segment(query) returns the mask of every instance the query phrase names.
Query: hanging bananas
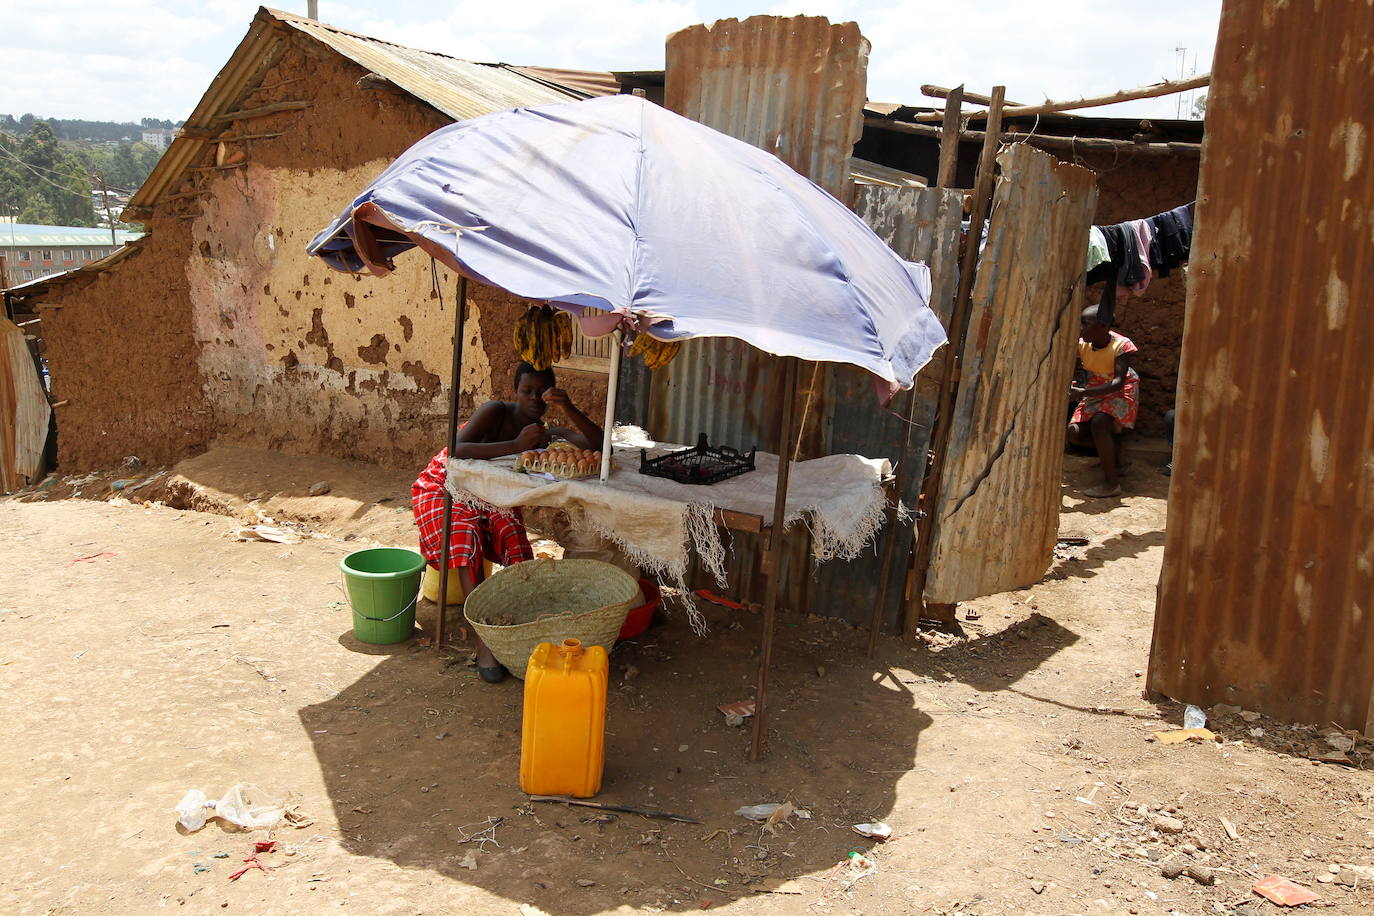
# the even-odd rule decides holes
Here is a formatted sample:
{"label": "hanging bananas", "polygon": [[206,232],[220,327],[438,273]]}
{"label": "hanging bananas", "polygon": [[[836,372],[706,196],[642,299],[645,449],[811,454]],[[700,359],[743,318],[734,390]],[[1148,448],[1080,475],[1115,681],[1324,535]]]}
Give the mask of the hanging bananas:
{"label": "hanging bananas", "polygon": [[513,330],[513,344],[522,359],[539,370],[549,369],[555,362],[571,355],[574,336],[571,316],[567,313],[542,305],[532,305],[521,318],[516,321]]}
{"label": "hanging bananas", "polygon": [[667,365],[674,359],[681,347],[680,342],[668,342],[660,341],[645,333],[638,333],[635,338],[629,350],[629,356],[633,357],[637,356],[642,358],[647,368],[651,370],[657,370]]}

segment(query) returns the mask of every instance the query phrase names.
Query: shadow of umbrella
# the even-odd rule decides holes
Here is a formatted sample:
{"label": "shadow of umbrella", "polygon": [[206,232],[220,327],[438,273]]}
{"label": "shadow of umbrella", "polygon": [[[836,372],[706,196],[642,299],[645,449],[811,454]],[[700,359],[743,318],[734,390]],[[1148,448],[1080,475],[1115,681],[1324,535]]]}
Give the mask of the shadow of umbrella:
{"label": "shadow of umbrella", "polygon": [[[759,883],[829,872],[853,850],[868,850],[875,842],[835,826],[880,820],[894,808],[897,781],[914,766],[918,735],[932,722],[902,686],[856,655],[836,662],[822,681],[795,628],[780,637],[769,756],[762,764],[748,763],[749,730],[728,727],[715,706],[747,697],[756,669],[757,618],[731,632],[728,619],[716,614],[712,636],[699,641],[679,619],[615,648],[608,705],[605,778],[598,802],[658,809],[701,819],[698,825],[562,805],[530,803],[518,785],[522,681],[482,684],[463,651],[392,655],[333,698],[300,711],[302,724],[311,738],[347,851],[421,869],[557,914],[592,914],[624,906],[660,905],[686,911],[752,894]],[[734,814],[737,807],[789,799],[812,814],[809,820],[795,818],[771,832]],[[838,877],[806,888],[839,887]]]}

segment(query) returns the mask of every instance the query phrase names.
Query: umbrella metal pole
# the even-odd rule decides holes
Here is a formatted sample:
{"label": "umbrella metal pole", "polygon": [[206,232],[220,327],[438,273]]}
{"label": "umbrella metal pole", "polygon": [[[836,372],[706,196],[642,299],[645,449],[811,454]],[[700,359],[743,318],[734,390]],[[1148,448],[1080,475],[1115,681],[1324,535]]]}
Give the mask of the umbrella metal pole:
{"label": "umbrella metal pole", "polygon": [[619,383],[619,373],[622,354],[623,331],[618,328],[613,332],[610,358],[608,386],[602,444],[602,455],[599,480],[604,484],[608,479],[610,470],[612,453],[612,435],[614,427]]}
{"label": "umbrella metal pole", "polygon": [[[446,447],[451,461],[456,444],[461,385],[461,374],[464,338],[467,294],[467,277],[460,274],[458,300],[456,307],[450,406]],[[448,485],[446,464],[445,475],[443,534],[439,575],[438,606],[434,644],[436,649],[442,646],[445,638],[447,609],[448,581],[450,573],[450,559],[453,497]]]}
{"label": "umbrella metal pole", "polygon": [[778,596],[781,574],[781,561],[786,511],[786,498],[790,476],[792,439],[794,435],[796,397],[797,359],[789,357],[785,360],[781,378],[783,406],[779,452],[779,462],[772,527],[769,532],[768,561],[770,568],[766,586],[761,652],[755,699],[755,709],[750,759],[756,761],[760,759],[765,726],[768,679],[774,643]]}

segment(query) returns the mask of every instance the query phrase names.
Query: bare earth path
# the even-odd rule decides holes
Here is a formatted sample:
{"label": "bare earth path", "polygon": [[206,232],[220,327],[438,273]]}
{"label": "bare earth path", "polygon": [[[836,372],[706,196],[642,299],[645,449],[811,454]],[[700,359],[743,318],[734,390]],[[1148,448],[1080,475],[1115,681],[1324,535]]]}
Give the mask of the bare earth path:
{"label": "bare earth path", "polygon": [[[461,649],[436,652],[411,642],[388,650],[356,644],[337,583],[345,524],[321,509],[317,536],[292,545],[234,541],[238,520],[165,506],[66,499],[0,501],[0,749],[0,912],[8,914],[207,913],[586,914],[661,910],[780,914],[1280,912],[1249,891],[1256,877],[1277,872],[1319,892],[1331,913],[1368,913],[1374,905],[1374,781],[1368,769],[1315,764],[1304,756],[1320,735],[1232,715],[1212,718],[1221,743],[1164,746],[1146,739],[1178,724],[1181,709],[1140,699],[1163,536],[1165,480],[1138,468],[1127,500],[1082,506],[1076,494],[1093,468],[1070,459],[1063,530],[1091,541],[1069,550],[1039,586],[974,602],[966,638],[936,637],[914,648],[886,639],[875,661],[863,658],[863,634],[818,620],[783,618],[769,757],[759,765],[747,762],[747,729],[728,728],[715,705],[750,695],[758,617],[711,608],[712,633],[696,639],[677,616],[614,652],[604,800],[698,816],[701,826],[528,803],[517,786],[520,684],[482,685]],[[281,847],[237,881],[228,880],[264,833],[177,832],[173,806],[193,786],[215,797],[238,781],[293,794],[314,825],[273,831]],[[368,522],[360,537],[379,537],[408,495],[385,474],[348,513]],[[738,806],[787,799],[811,813],[767,831],[733,814]],[[851,884],[838,866],[852,850],[869,854],[878,871]],[[849,829],[876,819],[892,825],[895,838],[880,846]],[[498,845],[460,842],[493,817]],[[1164,876],[1172,863],[1216,882]],[[1363,743],[1351,757],[1369,767]]]}

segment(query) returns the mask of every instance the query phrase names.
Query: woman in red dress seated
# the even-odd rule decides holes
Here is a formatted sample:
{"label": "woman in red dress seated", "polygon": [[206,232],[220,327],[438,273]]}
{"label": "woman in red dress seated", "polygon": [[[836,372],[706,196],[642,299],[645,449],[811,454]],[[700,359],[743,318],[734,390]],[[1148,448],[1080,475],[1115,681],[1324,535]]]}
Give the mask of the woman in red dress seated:
{"label": "woman in red dress seated", "polygon": [[[595,449],[602,447],[602,428],[586,416],[557,385],[553,370],[537,370],[527,362],[520,362],[514,373],[515,401],[487,401],[458,431],[454,458],[487,459],[501,457],[543,447],[555,439],[565,439],[580,448]],[[518,509],[481,511],[453,502],[449,565],[458,574],[466,595],[482,580],[482,558],[505,567],[534,557]],[[444,449],[431,461],[412,486],[412,504],[419,532],[420,550],[429,564],[438,569],[442,563],[444,490],[448,449]],[[487,682],[499,682],[507,672],[477,635],[478,673]],[[550,405],[559,407],[576,428],[544,425],[543,417]]]}

